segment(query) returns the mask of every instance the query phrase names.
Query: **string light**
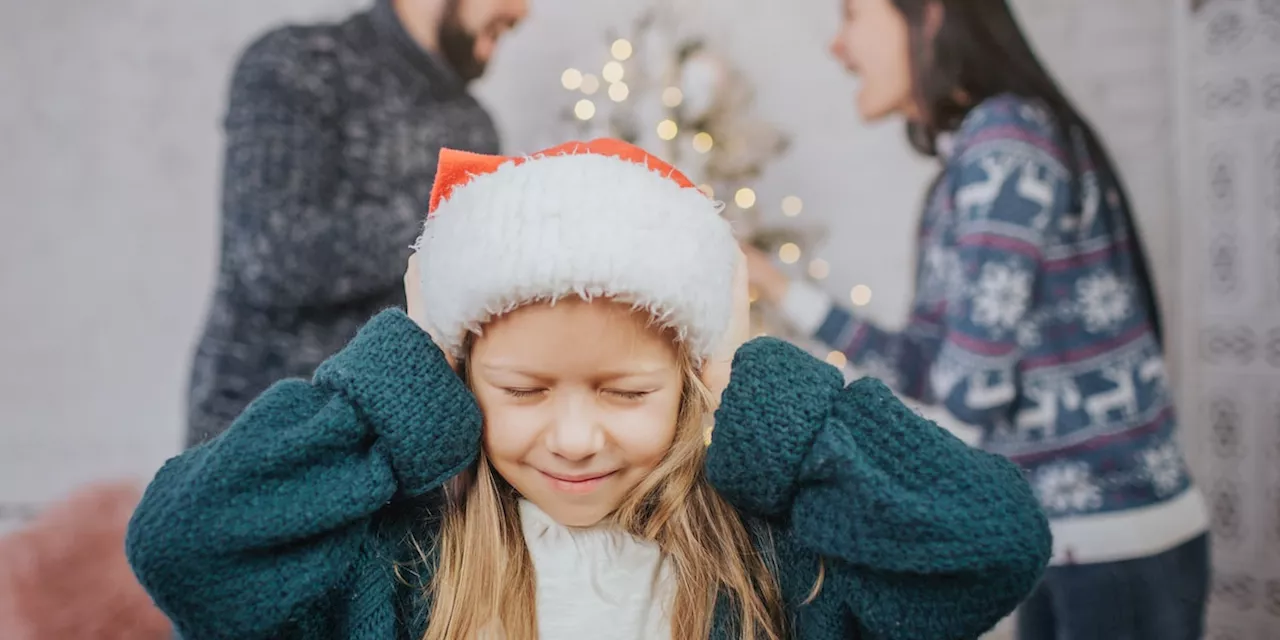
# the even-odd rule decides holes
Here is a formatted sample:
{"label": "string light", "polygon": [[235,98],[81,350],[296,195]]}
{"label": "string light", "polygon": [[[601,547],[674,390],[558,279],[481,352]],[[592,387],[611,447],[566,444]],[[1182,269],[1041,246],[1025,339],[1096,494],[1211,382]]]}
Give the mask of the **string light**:
{"label": "string light", "polygon": [[851,291],[850,296],[852,303],[857,306],[864,306],[870,302],[872,295],[872,291],[867,285],[860,284],[853,287]]}
{"label": "string light", "polygon": [[577,90],[582,87],[583,75],[579,70],[572,68],[568,68],[561,74],[561,83],[564,88],[568,90]]}
{"label": "string light", "polygon": [[847,363],[847,358],[841,351],[832,351],[826,356],[825,360],[830,364],[839,368],[845,367]]}
{"label": "string light", "polygon": [[[623,102],[630,96],[630,87],[624,82],[625,68],[621,62],[629,59],[634,53],[632,42],[619,38],[610,45],[612,60],[604,64],[599,77],[573,68],[567,68],[561,73],[560,81],[565,90],[580,91],[589,97],[601,89],[601,77],[607,84],[607,96],[615,102]],[[801,259],[803,251],[795,242],[786,242],[778,248],[778,257],[784,264],[795,264]],[[665,107],[673,109],[683,104],[684,96],[680,87],[670,86],[661,91],[661,102]],[[583,121],[592,120],[598,109],[592,100],[584,98],[577,101],[573,110],[575,117]],[[757,195],[750,187],[741,187],[734,194],[734,202],[740,209],[751,209],[757,202]],[[664,141],[674,140],[679,135],[679,127],[673,119],[663,119],[656,127],[657,136]],[[708,132],[697,132],[690,142],[697,153],[708,153],[715,145],[714,137]],[[824,260],[815,258],[808,263],[807,271],[811,278],[819,280],[829,277],[830,265]],[[801,212],[804,204],[799,197],[792,195],[782,199],[781,206],[785,217],[797,217]],[[871,298],[871,289],[865,285],[856,285],[849,294],[854,305],[861,306],[868,304]],[[843,368],[847,363],[847,357],[839,351],[832,351],[825,357],[828,363]],[[713,185],[704,183],[696,187],[709,198],[716,197]],[[749,288],[749,301],[755,304],[760,298],[760,292],[754,286]]]}
{"label": "string light", "polygon": [[788,217],[794,217],[800,214],[803,208],[803,202],[798,196],[788,196],[782,199],[782,210],[784,215]]}
{"label": "string light", "polygon": [[601,74],[604,80],[611,83],[615,83],[621,81],[624,75],[624,67],[620,62],[614,61],[610,61],[604,65]]}
{"label": "string light", "polygon": [[656,129],[658,137],[666,142],[672,140],[678,135],[678,126],[673,120],[667,119],[662,121],[658,124]]}
{"label": "string light", "polygon": [[699,132],[692,138],[692,145],[695,151],[702,153],[706,153],[710,151],[713,146],[714,141],[711,135],[705,132]]}
{"label": "string light", "polygon": [[825,260],[819,259],[814,259],[809,263],[808,270],[808,274],[813,278],[819,280],[825,279],[829,275],[830,271],[829,265]]}
{"label": "string light", "polygon": [[624,61],[630,58],[633,52],[632,44],[627,39],[618,39],[613,42],[610,49],[613,57],[617,60]]}
{"label": "string light", "polygon": [[780,246],[778,254],[781,261],[786,264],[793,264],[799,260],[801,256],[801,249],[796,243],[788,242]]}

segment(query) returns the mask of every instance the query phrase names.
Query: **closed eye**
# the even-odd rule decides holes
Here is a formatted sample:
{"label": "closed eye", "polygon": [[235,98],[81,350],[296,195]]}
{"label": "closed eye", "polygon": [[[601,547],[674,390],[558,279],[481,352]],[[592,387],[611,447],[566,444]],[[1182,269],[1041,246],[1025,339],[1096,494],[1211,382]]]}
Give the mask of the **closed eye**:
{"label": "closed eye", "polygon": [[544,392],[546,390],[539,388],[502,388],[510,397],[523,399],[536,396]]}
{"label": "closed eye", "polygon": [[635,391],[612,389],[606,389],[605,392],[606,393],[620,399],[627,400],[640,400],[653,392],[651,391]]}

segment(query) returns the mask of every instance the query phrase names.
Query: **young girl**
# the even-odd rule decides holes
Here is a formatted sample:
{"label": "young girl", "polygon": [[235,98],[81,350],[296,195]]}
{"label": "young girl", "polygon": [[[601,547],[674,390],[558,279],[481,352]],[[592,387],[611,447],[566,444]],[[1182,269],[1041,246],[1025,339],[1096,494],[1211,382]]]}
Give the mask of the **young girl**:
{"label": "young girl", "polygon": [[747,285],[738,247],[717,207],[673,168],[624,143],[606,140],[560,147],[525,158],[507,159],[447,151],[442,154],[426,227],[406,277],[407,313],[391,309],[372,319],[348,346],[321,366],[312,381],[282,381],[257,399],[225,434],[168,462],[153,480],[131,524],[126,551],[141,581],[186,639],[331,638],[437,640],[483,637],[629,639],[969,639],[991,627],[1032,589],[1049,557],[1048,526],[1016,466],[972,449],[904,408],[882,384],[866,379],[845,388],[839,371],[778,340],[746,338]]}
{"label": "young girl", "polygon": [[833,54],[862,79],[856,104],[864,120],[905,115],[912,144],[923,153],[940,156],[943,164],[920,221],[916,288],[910,323],[902,332],[889,332],[834,304],[823,293],[800,282],[791,283],[763,255],[749,250],[751,278],[764,299],[776,302],[798,327],[846,354],[850,362],[909,397],[943,407],[959,421],[981,428],[984,449],[1006,455],[1025,468],[1052,523],[1055,565],[1020,614],[1019,633],[1023,640],[1063,638],[1199,639],[1208,582],[1207,516],[1203,498],[1189,478],[1177,440],[1177,425],[1163,368],[1161,332],[1154,289],[1124,189],[1100,141],[1034,56],[1004,0],[846,0],[844,21],[832,46]]}

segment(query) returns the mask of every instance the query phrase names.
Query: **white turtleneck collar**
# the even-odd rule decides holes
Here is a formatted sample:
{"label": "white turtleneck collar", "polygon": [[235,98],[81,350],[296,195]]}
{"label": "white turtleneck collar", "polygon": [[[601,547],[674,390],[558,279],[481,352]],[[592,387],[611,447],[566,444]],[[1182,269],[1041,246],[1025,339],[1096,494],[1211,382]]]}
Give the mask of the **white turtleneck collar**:
{"label": "white turtleneck collar", "polygon": [[539,637],[543,640],[574,640],[584,638],[603,640],[664,640],[670,638],[670,609],[674,594],[674,585],[668,564],[656,545],[621,531],[604,527],[577,529],[561,525],[528,500],[520,500],[520,511],[524,536],[535,567]]}
{"label": "white turtleneck collar", "polygon": [[949,160],[955,151],[956,139],[956,134],[953,132],[940,132],[935,139],[935,148],[937,151],[939,159],[945,162]]}

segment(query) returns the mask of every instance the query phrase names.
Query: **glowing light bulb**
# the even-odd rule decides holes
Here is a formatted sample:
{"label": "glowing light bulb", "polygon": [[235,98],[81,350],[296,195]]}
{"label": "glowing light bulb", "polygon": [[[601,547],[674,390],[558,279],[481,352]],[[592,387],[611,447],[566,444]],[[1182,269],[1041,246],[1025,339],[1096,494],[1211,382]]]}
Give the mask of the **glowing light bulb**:
{"label": "glowing light bulb", "polygon": [[808,270],[808,274],[815,279],[820,280],[824,279],[829,276],[830,270],[829,264],[825,260],[819,259],[814,259],[809,263]]}
{"label": "glowing light bulb", "polygon": [[799,246],[794,243],[788,242],[780,246],[778,254],[781,261],[786,264],[793,264],[799,260],[801,256],[801,250]]}
{"label": "glowing light bulb", "polygon": [[756,194],[752,189],[744,187],[739,189],[735,194],[734,200],[736,205],[741,208],[746,209],[754,206],[756,199]]}
{"label": "glowing light bulb", "polygon": [[582,92],[588,95],[594,94],[599,88],[600,84],[599,80],[595,75],[589,74],[583,74],[580,88]]}
{"label": "glowing light bulb", "polygon": [[627,99],[629,95],[629,88],[624,82],[617,82],[610,85],[608,92],[609,97],[616,102],[621,102]]}
{"label": "glowing light bulb", "polygon": [[754,303],[759,300],[759,291],[753,286],[749,288],[748,296],[749,294],[749,302]]}
{"label": "glowing light bulb", "polygon": [[782,201],[782,210],[784,215],[788,217],[795,217],[801,213],[803,206],[803,202],[798,196],[787,196]]}
{"label": "glowing light bulb", "polygon": [[847,363],[847,358],[841,351],[832,351],[826,356],[825,360],[830,364],[839,368],[843,368]]}
{"label": "glowing light bulb", "polygon": [[872,290],[866,285],[859,284],[853,287],[851,291],[850,296],[852,303],[857,306],[864,306],[870,302],[872,295]]}
{"label": "glowing light bulb", "polygon": [[702,153],[706,153],[710,151],[714,143],[712,136],[705,132],[699,132],[692,138],[692,145],[695,151]]}
{"label": "glowing light bulb", "polygon": [[582,87],[583,75],[578,69],[570,68],[564,71],[561,76],[561,82],[563,87],[568,90],[577,90]]}
{"label": "glowing light bulb", "polygon": [[678,126],[673,120],[667,119],[662,121],[658,124],[656,129],[658,137],[665,141],[669,141],[675,138],[678,133]]}
{"label": "glowing light bulb", "polygon": [[604,65],[601,75],[606,82],[615,83],[621,81],[624,75],[624,67],[620,62],[614,61],[610,61]]}
{"label": "glowing light bulb", "polygon": [[661,97],[663,105],[669,108],[674,108],[680,105],[683,100],[683,94],[680,88],[676,87],[667,87],[663,92]]}
{"label": "glowing light bulb", "polygon": [[633,46],[627,39],[618,39],[613,42],[610,49],[613,57],[617,60],[624,61],[630,58],[633,53]]}
{"label": "glowing light bulb", "polygon": [[577,118],[584,121],[589,120],[595,116],[596,108],[593,102],[587,99],[581,99],[575,104],[574,113]]}

